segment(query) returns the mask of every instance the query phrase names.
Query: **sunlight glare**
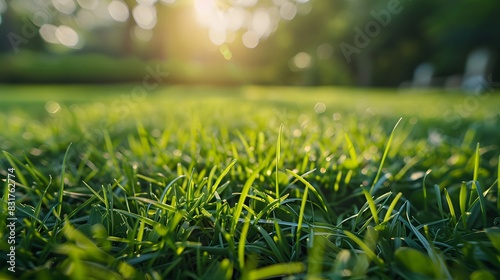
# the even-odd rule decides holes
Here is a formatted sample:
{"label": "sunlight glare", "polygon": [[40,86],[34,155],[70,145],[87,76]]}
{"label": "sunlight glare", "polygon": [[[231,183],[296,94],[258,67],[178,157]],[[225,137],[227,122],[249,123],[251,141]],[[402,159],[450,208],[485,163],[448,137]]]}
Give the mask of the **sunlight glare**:
{"label": "sunlight glare", "polygon": [[[273,0],[271,4],[266,7],[262,5],[256,0],[235,0],[231,1],[211,0],[193,0],[196,19],[200,26],[208,29],[209,37],[212,44],[220,46],[223,44],[232,42],[234,37],[242,34],[241,40],[246,48],[255,48],[263,40],[269,37],[272,33],[276,31],[281,20],[290,21],[295,18],[303,4],[309,3],[309,0]],[[309,8],[303,10],[307,14]]]}

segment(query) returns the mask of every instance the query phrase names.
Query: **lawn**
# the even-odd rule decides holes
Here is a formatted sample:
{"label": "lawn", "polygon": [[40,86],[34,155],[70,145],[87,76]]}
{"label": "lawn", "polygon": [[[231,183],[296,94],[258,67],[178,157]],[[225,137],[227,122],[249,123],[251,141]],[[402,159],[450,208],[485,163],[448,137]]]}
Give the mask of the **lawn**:
{"label": "lawn", "polygon": [[474,96],[442,91],[406,92],[384,89],[255,87],[223,88],[172,86],[139,91],[135,85],[93,86],[0,86],[0,175],[2,182],[0,279],[330,279],[353,278],[396,279],[500,279],[500,175],[500,95],[495,92]]}

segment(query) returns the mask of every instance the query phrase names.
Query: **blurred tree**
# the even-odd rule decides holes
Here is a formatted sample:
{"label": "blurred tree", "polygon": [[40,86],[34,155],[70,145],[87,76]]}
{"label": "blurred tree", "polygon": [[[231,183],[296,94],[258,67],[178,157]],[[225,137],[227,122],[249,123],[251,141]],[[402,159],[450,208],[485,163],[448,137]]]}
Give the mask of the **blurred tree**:
{"label": "blurred tree", "polygon": [[[500,1],[440,1],[435,4],[436,8],[436,12],[431,15],[425,23],[427,41],[435,51],[433,53],[432,60],[437,66],[437,70],[439,74],[446,75],[455,74],[458,69],[463,69],[468,54],[473,50],[480,47],[485,47],[493,51],[500,52],[500,17],[497,16],[500,9]],[[499,69],[499,60],[496,64],[496,69]]]}
{"label": "blurred tree", "polygon": [[[161,60],[177,71],[179,79],[206,80],[218,73],[220,81],[235,79],[239,81],[285,84],[316,85],[331,85],[398,86],[402,81],[411,79],[415,67],[423,62],[434,63],[437,75],[448,75],[462,72],[468,52],[478,47],[486,47],[493,51],[500,51],[500,20],[495,13],[500,7],[500,1],[484,0],[479,2],[446,0],[442,1],[423,0],[417,1],[388,0],[127,0],[0,0],[8,8],[1,10],[0,36],[7,39],[0,42],[0,53],[26,48],[40,53],[67,54],[99,53],[122,58],[134,56],[146,60]],[[497,61],[495,69],[500,68]]]}

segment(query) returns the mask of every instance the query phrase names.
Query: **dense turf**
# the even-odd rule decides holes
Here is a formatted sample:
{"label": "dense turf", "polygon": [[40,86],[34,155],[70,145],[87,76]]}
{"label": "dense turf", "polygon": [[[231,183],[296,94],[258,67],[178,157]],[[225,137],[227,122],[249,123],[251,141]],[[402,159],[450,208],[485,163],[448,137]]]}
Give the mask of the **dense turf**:
{"label": "dense turf", "polygon": [[[0,278],[49,279],[259,279],[268,277],[294,279],[338,279],[343,277],[399,279],[453,278],[460,279],[500,279],[500,205],[499,192],[500,95],[468,96],[441,92],[397,94],[388,90],[269,88],[248,87],[237,89],[170,87],[137,95],[132,86],[75,88],[69,87],[1,87],[0,92],[0,130],[2,193]],[[15,201],[15,274],[9,271],[9,206]],[[77,92],[92,92],[91,97],[83,98]],[[15,181],[15,193],[10,191]]]}

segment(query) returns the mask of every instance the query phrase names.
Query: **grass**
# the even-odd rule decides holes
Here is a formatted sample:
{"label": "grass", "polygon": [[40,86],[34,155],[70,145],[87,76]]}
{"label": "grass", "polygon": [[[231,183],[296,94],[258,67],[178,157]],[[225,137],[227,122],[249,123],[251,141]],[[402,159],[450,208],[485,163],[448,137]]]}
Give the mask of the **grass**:
{"label": "grass", "polygon": [[[209,279],[331,279],[354,278],[409,279],[447,278],[466,279],[500,279],[500,205],[499,190],[500,96],[496,94],[468,97],[457,93],[429,92],[398,94],[394,91],[338,88],[276,88],[270,87],[212,88],[170,87],[148,92],[146,99],[131,95],[129,87],[83,87],[63,86],[21,87],[0,87],[0,145],[3,151],[0,161],[0,172],[3,182],[0,221],[1,252],[9,252],[9,203],[10,183],[15,180],[15,217],[15,275],[9,269],[7,253],[1,255],[0,279]],[[92,91],[87,100],[71,93]]]}

